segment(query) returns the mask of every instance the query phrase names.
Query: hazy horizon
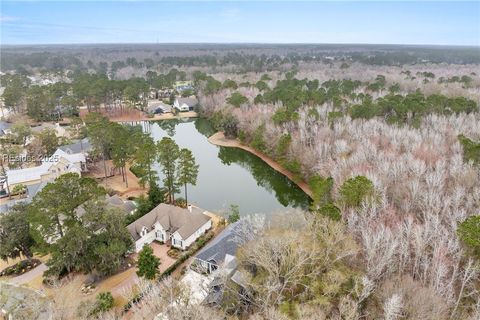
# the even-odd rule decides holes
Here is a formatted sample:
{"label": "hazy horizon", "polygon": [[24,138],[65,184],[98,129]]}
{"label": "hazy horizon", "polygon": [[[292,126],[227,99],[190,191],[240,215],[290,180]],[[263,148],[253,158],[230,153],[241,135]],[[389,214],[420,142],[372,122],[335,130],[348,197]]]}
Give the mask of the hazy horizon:
{"label": "hazy horizon", "polygon": [[255,2],[161,2],[123,1],[73,2],[37,1],[31,2],[3,1],[1,5],[2,13],[0,17],[1,45],[123,44],[180,44],[184,43],[209,44],[328,44],[454,46],[480,47],[480,2],[474,2]]}
{"label": "hazy horizon", "polygon": [[443,44],[406,44],[384,43],[315,43],[313,42],[309,43],[279,42],[201,42],[123,42],[113,43],[115,42],[79,43],[70,43],[67,42],[63,43],[20,43],[16,44],[0,43],[0,46],[9,47],[18,47],[27,46],[32,47],[53,46],[104,46],[127,45],[160,45],[158,46],[167,45],[207,45],[216,45],[225,46],[234,45],[257,46],[267,45],[290,46],[367,46],[379,46],[402,47],[412,47],[425,48],[429,47],[436,48],[446,48],[450,47],[455,48],[480,48],[480,44],[469,45]]}

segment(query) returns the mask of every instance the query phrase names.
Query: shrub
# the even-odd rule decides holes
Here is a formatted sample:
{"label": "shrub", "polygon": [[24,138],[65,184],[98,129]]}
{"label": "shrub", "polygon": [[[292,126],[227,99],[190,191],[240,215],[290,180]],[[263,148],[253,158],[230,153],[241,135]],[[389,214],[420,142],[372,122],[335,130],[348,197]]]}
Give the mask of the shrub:
{"label": "shrub", "polygon": [[246,97],[241,94],[237,92],[234,92],[228,99],[227,97],[227,102],[232,105],[238,108],[239,107],[243,104],[248,103],[248,99]]}
{"label": "shrub", "polygon": [[96,296],[96,300],[95,304],[94,313],[104,312],[107,311],[112,308],[114,304],[114,300],[112,294],[109,292],[101,292]]}
{"label": "shrub", "polygon": [[237,222],[240,218],[239,210],[239,206],[237,205],[232,204],[231,206],[230,204],[230,211],[227,221],[228,219],[228,223],[233,223]]}
{"label": "shrub", "polygon": [[145,245],[140,252],[137,265],[138,270],[137,271],[137,275],[143,277],[147,279],[154,279],[159,272],[158,267],[160,264],[160,259],[153,255],[153,249],[149,245]]}
{"label": "shrub", "polygon": [[174,259],[178,259],[181,255],[182,253],[179,249],[175,248],[172,248],[168,250],[167,253],[168,256]]}
{"label": "shrub", "polygon": [[340,221],[342,216],[341,217],[341,212],[339,208],[337,207],[332,203],[326,203],[328,204],[322,206],[318,211],[321,214],[331,219],[336,221]]}
{"label": "shrub", "polygon": [[284,156],[286,153],[291,143],[292,139],[290,134],[283,134],[280,138],[277,145],[277,151],[276,149],[277,156]]}
{"label": "shrub", "polygon": [[475,142],[469,139],[463,135],[459,135],[458,138],[463,148],[464,160],[467,161],[473,161],[475,165],[476,164],[480,164],[480,142]]}
{"label": "shrub", "polygon": [[251,141],[251,146],[257,150],[262,151],[264,151],[266,147],[266,145],[263,137],[264,135],[265,129],[265,125],[263,124],[256,129],[254,133],[252,143]]}
{"label": "shrub", "polygon": [[459,225],[457,229],[457,233],[460,239],[465,245],[468,249],[475,257],[480,258],[480,215],[476,215],[470,217],[465,220]]}
{"label": "shrub", "polygon": [[308,183],[312,191],[313,207],[320,207],[325,205],[331,201],[331,191],[333,187],[333,180],[331,177],[325,178],[315,175],[309,179]]}
{"label": "shrub", "polygon": [[374,192],[374,186],[372,182],[367,178],[363,176],[355,176],[357,177],[351,178],[344,182],[340,189],[341,200],[345,205],[353,207],[358,207],[361,203],[365,199],[370,196],[373,196]]}

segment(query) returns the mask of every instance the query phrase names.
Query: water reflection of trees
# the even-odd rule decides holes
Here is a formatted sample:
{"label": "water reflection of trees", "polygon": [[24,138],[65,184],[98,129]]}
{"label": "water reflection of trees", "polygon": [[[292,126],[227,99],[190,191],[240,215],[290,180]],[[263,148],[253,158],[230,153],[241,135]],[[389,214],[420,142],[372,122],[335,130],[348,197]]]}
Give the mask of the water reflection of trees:
{"label": "water reflection of trees", "polygon": [[168,136],[172,137],[174,136],[176,132],[175,130],[177,125],[183,122],[181,119],[168,119],[170,120],[165,120],[155,121],[156,124],[163,130],[168,134]]}
{"label": "water reflection of trees", "polygon": [[195,126],[196,130],[207,138],[211,136],[216,132],[210,121],[207,120],[202,118],[197,118],[195,121]]}
{"label": "water reflection of trees", "polygon": [[243,150],[235,148],[220,147],[218,156],[224,165],[228,165],[235,163],[248,170],[256,180],[258,185],[266,189],[275,195],[276,199],[284,206],[307,208],[310,201],[307,195],[294,183],[289,179],[276,171],[269,166],[259,158]]}

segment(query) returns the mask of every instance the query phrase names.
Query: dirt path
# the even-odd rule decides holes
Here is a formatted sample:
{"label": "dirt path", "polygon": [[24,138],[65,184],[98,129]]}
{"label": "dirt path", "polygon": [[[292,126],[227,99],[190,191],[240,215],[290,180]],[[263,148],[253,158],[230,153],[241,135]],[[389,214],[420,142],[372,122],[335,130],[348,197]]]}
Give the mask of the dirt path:
{"label": "dirt path", "polygon": [[107,278],[98,285],[98,291],[111,291],[114,297],[119,297],[126,293],[128,293],[131,289],[134,286],[140,281],[136,273],[136,267],[131,267],[131,268]]}
{"label": "dirt path", "polygon": [[18,285],[25,284],[32,281],[34,279],[43,275],[43,271],[44,272],[49,268],[43,263],[33,269],[19,276],[9,279],[8,282],[12,284]]}
{"label": "dirt path", "polygon": [[[148,117],[144,115],[138,117],[136,118],[132,120],[134,121],[148,121],[167,120],[183,118],[194,118],[198,117],[198,116],[197,112],[191,111],[187,111],[189,112],[181,112],[176,115],[169,113],[161,114],[157,114],[152,117]],[[128,117],[123,117],[125,118],[116,118],[110,120],[114,121],[129,121]]]}
{"label": "dirt path", "polygon": [[[99,184],[109,189],[114,189],[124,200],[131,196],[136,197],[146,194],[147,191],[148,190],[140,186],[139,179],[131,172],[130,167],[128,163],[126,172],[128,183],[128,189],[126,186],[119,171],[115,171],[115,174],[107,178],[107,182],[105,185],[103,164],[101,160],[93,165],[91,167],[86,175],[95,178]],[[107,160],[106,163],[107,168],[107,172],[110,172],[113,165],[111,160]]]}
{"label": "dirt path", "polygon": [[219,146],[230,147],[234,147],[242,149],[249,152],[263,160],[266,163],[275,170],[288,178],[304,191],[308,196],[312,197],[312,191],[309,186],[305,181],[298,181],[295,176],[292,172],[286,169],[277,162],[268,156],[256,150],[251,147],[244,145],[236,139],[227,139],[223,132],[218,132],[208,138],[208,141],[213,144]]}
{"label": "dirt path", "polygon": [[[99,112],[108,117],[110,121],[119,122],[126,122],[149,121],[166,120],[182,118],[193,118],[198,117],[197,112],[192,111],[184,112],[180,112],[176,115],[169,113],[161,114],[157,114],[152,117],[147,116],[145,113],[137,109],[125,109],[122,111],[115,112],[107,111],[101,107],[98,111],[93,110],[92,112]],[[88,113],[88,109],[84,108],[80,110],[80,117],[85,118]]]}

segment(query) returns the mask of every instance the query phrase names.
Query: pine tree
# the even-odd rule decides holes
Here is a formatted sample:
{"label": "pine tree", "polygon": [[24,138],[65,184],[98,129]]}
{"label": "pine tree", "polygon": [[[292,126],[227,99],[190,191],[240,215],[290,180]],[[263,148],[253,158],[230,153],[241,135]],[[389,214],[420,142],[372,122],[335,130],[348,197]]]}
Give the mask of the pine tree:
{"label": "pine tree", "polygon": [[160,259],[153,255],[153,249],[147,245],[140,251],[137,266],[138,267],[137,274],[138,275],[150,280],[153,280],[159,272],[158,267],[160,264]]}
{"label": "pine tree", "polygon": [[196,185],[197,178],[198,174],[199,165],[196,164],[195,159],[191,151],[185,148],[180,150],[179,160],[178,167],[178,174],[177,181],[179,185],[184,185],[185,191],[185,200],[188,205],[187,184]]}
{"label": "pine tree", "polygon": [[165,176],[163,181],[164,185],[168,190],[169,202],[172,203],[174,202],[174,195],[177,190],[176,185],[176,175],[175,175],[177,167],[176,163],[179,157],[179,148],[175,141],[168,137],[164,137],[161,141],[159,141],[157,146],[158,150],[158,160],[162,168],[162,171]]}

